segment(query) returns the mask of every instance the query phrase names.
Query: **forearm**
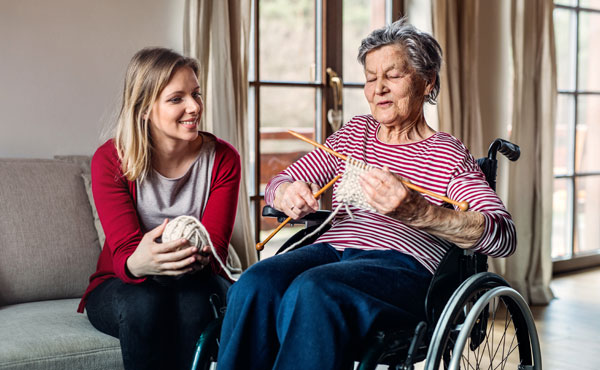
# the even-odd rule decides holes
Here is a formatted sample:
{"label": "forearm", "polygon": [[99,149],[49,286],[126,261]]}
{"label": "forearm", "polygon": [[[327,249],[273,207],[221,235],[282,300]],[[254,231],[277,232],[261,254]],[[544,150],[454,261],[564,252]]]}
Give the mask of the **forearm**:
{"label": "forearm", "polygon": [[466,249],[473,246],[480,240],[485,228],[485,222],[483,214],[475,211],[459,212],[452,209],[437,206],[431,203],[418,193],[410,189],[401,205],[395,211],[387,215],[399,220],[410,226],[451,242],[462,248]]}

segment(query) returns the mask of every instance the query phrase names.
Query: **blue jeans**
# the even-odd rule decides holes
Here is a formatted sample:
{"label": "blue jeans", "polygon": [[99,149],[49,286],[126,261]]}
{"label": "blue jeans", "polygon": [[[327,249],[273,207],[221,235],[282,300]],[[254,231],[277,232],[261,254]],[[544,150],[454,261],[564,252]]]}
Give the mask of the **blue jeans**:
{"label": "blue jeans", "polygon": [[187,275],[179,279],[171,279],[162,283],[149,278],[144,283],[135,285],[127,284],[116,278],[105,281],[90,293],[86,306],[87,315],[93,326],[99,330],[120,340],[125,370],[160,369],[190,369],[192,362],[196,343],[202,331],[213,318],[212,310],[209,301],[209,295],[217,293],[225,304],[226,293],[230,283],[207,270],[193,275]]}
{"label": "blue jeans", "polygon": [[342,252],[337,251],[328,244],[322,243],[308,246],[261,261],[248,269],[230,289],[228,295],[228,306],[222,329],[218,366],[219,370],[240,369],[350,369],[353,363],[352,353],[373,327],[394,325],[401,326],[413,325],[425,317],[424,304],[427,288],[433,275],[413,258],[395,251],[365,251],[354,249],[347,249]]}

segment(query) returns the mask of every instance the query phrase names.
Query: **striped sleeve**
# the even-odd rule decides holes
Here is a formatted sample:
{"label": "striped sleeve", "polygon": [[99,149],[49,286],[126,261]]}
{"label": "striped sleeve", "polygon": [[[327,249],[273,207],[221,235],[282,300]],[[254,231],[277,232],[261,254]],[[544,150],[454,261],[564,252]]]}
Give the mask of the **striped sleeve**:
{"label": "striped sleeve", "polygon": [[448,186],[448,196],[453,199],[465,200],[469,202],[470,210],[479,212],[484,215],[485,224],[484,231],[480,239],[473,247],[474,251],[494,257],[506,257],[514,253],[516,246],[516,232],[514,223],[510,215],[497,195],[489,186],[484,176],[472,156],[468,155],[457,167],[456,171]]}
{"label": "striped sleeve", "polygon": [[[315,149],[292,164],[287,168],[269,181],[265,189],[265,202],[272,207],[275,196],[275,192],[280,185],[287,182],[302,181],[316,184],[321,187],[328,183],[337,174],[339,166],[339,159],[321,149]],[[324,145],[335,150],[339,144],[340,135],[338,131],[330,136]]]}

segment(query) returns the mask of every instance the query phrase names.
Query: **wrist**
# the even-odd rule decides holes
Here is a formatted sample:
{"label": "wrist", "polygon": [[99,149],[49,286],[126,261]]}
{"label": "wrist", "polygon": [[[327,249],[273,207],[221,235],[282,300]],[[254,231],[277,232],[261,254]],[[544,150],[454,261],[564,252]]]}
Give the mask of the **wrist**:
{"label": "wrist", "polygon": [[283,200],[284,193],[288,186],[289,186],[293,183],[290,182],[283,182],[276,188],[275,192],[275,196],[273,202],[273,207],[277,209],[281,210],[281,203]]}
{"label": "wrist", "polygon": [[137,272],[132,261],[132,256],[128,257],[125,264],[125,272],[130,278],[135,279],[141,278],[143,276],[138,272]]}

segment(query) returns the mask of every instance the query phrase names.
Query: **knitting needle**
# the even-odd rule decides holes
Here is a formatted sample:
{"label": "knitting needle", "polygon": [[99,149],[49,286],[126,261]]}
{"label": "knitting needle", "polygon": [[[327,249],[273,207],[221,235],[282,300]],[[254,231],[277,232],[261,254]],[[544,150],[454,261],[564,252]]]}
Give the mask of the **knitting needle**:
{"label": "knitting needle", "polygon": [[[264,241],[256,244],[256,249],[259,251],[263,250],[265,244],[277,233],[289,222],[292,220],[292,217],[289,217],[285,220],[269,235],[267,237]],[[320,190],[313,194],[314,198],[318,198],[321,195],[337,181],[342,175],[342,174],[336,176],[328,183],[322,188]]]}
{"label": "knitting needle", "polygon": [[[469,208],[469,203],[465,201],[461,202],[456,201],[444,196],[438,194],[413,184],[406,180],[400,179],[403,184],[407,187],[418,192],[429,195],[433,197],[444,201],[450,204],[455,205],[462,211],[467,211]],[[338,153],[331,149],[325,146],[303,136],[291,130],[287,130],[290,134],[306,142],[311,144],[316,147],[322,149],[331,154],[347,162],[348,157],[342,154]]]}

